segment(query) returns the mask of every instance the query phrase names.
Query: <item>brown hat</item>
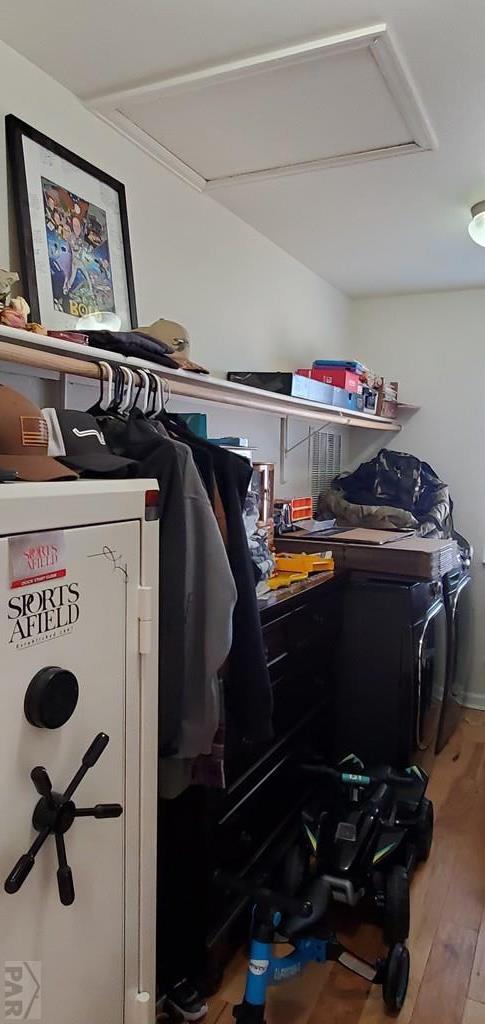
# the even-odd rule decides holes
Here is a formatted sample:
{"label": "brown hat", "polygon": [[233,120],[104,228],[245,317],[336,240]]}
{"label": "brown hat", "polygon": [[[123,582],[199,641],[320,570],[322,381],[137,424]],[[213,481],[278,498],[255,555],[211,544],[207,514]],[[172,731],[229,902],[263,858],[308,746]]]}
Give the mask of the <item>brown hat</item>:
{"label": "brown hat", "polygon": [[[149,326],[136,328],[136,332],[146,336],[164,346],[164,351],[170,351],[170,356],[178,365],[182,369],[200,373],[208,373],[209,371],[189,358],[188,353],[189,333],[184,326],[176,322],[160,318]],[[180,346],[180,342],[185,342],[184,346]]]}
{"label": "brown hat", "polygon": [[60,479],[76,478],[77,474],[47,455],[49,441],[47,423],[39,407],[18,392],[0,384],[0,464],[3,468],[16,471],[19,479],[29,481],[44,481]]}
{"label": "brown hat", "polygon": [[178,348],[181,341],[188,343],[190,339],[187,329],[179,323],[162,318],[160,318],[152,324],[146,327],[142,326],[135,328],[136,333],[141,333],[146,335],[164,345],[168,346],[173,350]]}

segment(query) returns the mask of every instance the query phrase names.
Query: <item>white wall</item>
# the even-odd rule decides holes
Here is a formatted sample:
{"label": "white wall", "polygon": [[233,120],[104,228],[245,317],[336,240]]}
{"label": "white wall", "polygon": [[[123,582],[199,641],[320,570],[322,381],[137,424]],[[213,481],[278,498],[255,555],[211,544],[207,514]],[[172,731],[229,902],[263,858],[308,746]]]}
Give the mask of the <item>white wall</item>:
{"label": "white wall", "polygon": [[[139,324],[148,324],[161,315],[182,322],[191,331],[193,356],[221,376],[229,369],[288,369],[307,364],[321,353],[337,356],[344,351],[349,303],[343,295],[210,198],[194,191],[86,110],[72,94],[11,49],[0,42],[0,116],[11,112],[125,183],[126,188]],[[211,430],[226,433],[243,430],[259,448],[262,458],[274,457],[278,431],[278,419],[220,412],[212,414]],[[6,203],[7,165],[3,128],[0,132],[0,265],[18,269],[13,216]],[[306,449],[291,456],[289,488],[307,489]]]}
{"label": "white wall", "polygon": [[[402,433],[385,440],[389,447],[409,452],[427,461],[450,487],[455,506],[454,516],[456,528],[472,542],[475,550],[474,581],[476,636],[473,676],[469,703],[485,708],[485,568],[481,565],[485,541],[485,447],[483,426],[485,421],[485,289],[353,301],[351,315],[352,351],[389,378],[399,380],[402,399],[420,405],[421,411],[408,418]],[[355,456],[368,454],[354,449]]]}

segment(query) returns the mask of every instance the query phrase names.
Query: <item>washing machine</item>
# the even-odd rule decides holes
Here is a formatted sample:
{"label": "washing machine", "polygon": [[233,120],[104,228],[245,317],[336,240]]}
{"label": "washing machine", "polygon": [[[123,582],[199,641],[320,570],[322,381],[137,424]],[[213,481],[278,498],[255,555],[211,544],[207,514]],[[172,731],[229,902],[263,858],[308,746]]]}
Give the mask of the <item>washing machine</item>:
{"label": "washing machine", "polygon": [[441,751],[454,733],[462,714],[462,707],[467,691],[471,674],[473,646],[472,635],[473,627],[472,580],[470,571],[471,557],[469,553],[464,559],[462,567],[449,572],[443,579],[443,589],[447,618],[448,640],[447,668],[443,703],[437,739],[437,754]]}
{"label": "washing machine", "polygon": [[0,647],[2,662],[0,737],[0,920],[0,959],[4,976],[4,1018],[62,1024],[152,1024],[155,1016],[155,972],[157,697],[158,680],[155,625],[157,617],[158,523],[153,520],[154,481],[70,481],[62,483],[4,484],[0,491]]}
{"label": "washing machine", "polygon": [[433,764],[446,675],[447,637],[447,621],[441,581],[420,581],[358,573],[351,575],[343,597],[342,624],[337,654],[334,700],[334,756],[338,759],[353,751],[367,764],[386,763],[398,769],[417,763],[430,773]]}

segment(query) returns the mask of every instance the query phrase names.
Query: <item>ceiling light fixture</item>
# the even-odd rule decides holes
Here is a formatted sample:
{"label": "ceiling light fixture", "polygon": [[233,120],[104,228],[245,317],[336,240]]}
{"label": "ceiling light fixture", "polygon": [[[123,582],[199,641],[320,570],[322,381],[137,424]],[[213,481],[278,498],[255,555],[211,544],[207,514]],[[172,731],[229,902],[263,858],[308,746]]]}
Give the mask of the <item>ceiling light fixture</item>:
{"label": "ceiling light fixture", "polygon": [[471,206],[471,211],[472,219],[468,225],[468,229],[470,236],[474,242],[481,246],[485,247],[485,199]]}

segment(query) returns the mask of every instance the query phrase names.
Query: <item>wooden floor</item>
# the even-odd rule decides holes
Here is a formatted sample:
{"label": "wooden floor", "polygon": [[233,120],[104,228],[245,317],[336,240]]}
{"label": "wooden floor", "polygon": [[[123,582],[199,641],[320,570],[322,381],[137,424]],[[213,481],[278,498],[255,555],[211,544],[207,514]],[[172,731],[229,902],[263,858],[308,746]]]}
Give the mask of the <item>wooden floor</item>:
{"label": "wooden floor", "polygon": [[[409,992],[399,1019],[400,1024],[485,1024],[485,713],[469,711],[453,738],[437,760],[428,793],[435,803],[436,823],[434,844],[429,862],[418,870],[412,883],[412,913],[409,945],[412,965]],[[327,965],[308,968],[303,977],[271,991],[266,1015],[268,1024],[378,1024],[388,1022],[379,989],[373,989],[338,965]],[[206,1024],[229,1024],[232,1020],[232,1005],[240,1001],[244,986],[244,963],[241,955],[227,971],[223,987],[211,1001]],[[379,930],[370,924],[340,936],[364,956],[378,955],[382,950]]]}

